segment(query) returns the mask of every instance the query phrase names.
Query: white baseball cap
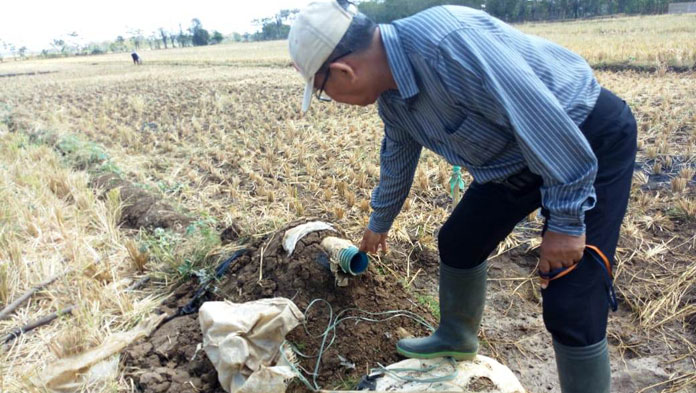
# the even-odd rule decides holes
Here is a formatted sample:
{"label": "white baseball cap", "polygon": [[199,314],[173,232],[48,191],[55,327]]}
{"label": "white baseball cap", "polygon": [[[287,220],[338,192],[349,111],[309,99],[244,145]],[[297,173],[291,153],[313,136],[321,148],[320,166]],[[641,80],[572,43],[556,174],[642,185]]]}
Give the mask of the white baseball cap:
{"label": "white baseball cap", "polygon": [[335,0],[324,0],[311,3],[296,16],[289,33],[289,50],[292,61],[304,79],[306,83],[302,104],[302,112],[306,112],[310,105],[314,89],[314,81],[315,75],[334,50],[348,29],[354,16],[358,13],[357,8],[351,4],[346,10]]}

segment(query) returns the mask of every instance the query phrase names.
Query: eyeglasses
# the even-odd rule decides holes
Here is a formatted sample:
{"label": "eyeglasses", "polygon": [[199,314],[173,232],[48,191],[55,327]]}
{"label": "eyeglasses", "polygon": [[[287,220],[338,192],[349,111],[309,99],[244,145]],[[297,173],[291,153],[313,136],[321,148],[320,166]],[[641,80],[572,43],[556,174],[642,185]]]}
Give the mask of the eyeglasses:
{"label": "eyeglasses", "polygon": [[352,53],[352,51],[349,51],[325,63],[325,67],[323,66],[322,68],[326,68],[325,76],[321,86],[315,93],[316,98],[322,102],[330,102],[333,100],[329,97],[324,95],[324,91],[325,87],[330,75],[330,64]]}
{"label": "eyeglasses", "polygon": [[319,89],[315,91],[315,95],[318,100],[322,102],[329,102],[333,100],[329,97],[324,95],[324,92],[325,86],[329,78],[330,74],[330,66],[326,71],[324,79],[320,88],[321,89]]}

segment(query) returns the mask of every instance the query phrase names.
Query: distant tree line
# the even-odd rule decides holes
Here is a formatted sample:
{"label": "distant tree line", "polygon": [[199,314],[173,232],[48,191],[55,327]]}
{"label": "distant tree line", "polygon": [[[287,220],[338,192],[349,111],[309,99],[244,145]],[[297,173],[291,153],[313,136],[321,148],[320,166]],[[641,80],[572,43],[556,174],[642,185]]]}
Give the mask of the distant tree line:
{"label": "distant tree line", "polygon": [[[542,21],[584,18],[617,14],[659,14],[667,12],[670,0],[362,0],[357,4],[360,10],[378,23],[387,23],[400,18],[406,17],[433,6],[447,4],[461,5],[484,10],[493,15],[508,22]],[[209,45],[218,44],[226,39],[230,41],[259,41],[287,39],[293,17],[300,11],[296,9],[283,9],[273,16],[254,20],[259,29],[256,33],[233,33],[227,38],[217,31],[210,32],[204,28],[200,20],[196,18],[192,19],[190,27],[185,30],[180,25],[178,31],[170,31],[160,28],[146,36],[140,28],[129,31],[127,37],[119,36],[113,41],[83,44],[75,31],[55,39],[51,44],[52,50],[42,50],[41,57],[56,57],[130,51],[147,47],[154,49]],[[18,48],[13,44],[0,40],[0,61],[3,61],[3,54],[10,53],[15,60],[25,58],[27,53],[27,48],[23,46]]]}
{"label": "distant tree line", "polygon": [[18,48],[17,46],[11,43],[4,41],[0,38],[0,62],[4,62],[4,58],[3,54],[9,52],[15,60],[22,59],[26,58],[27,54],[27,46],[22,46]]}
{"label": "distant tree line", "polygon": [[[218,31],[210,32],[204,28],[200,20],[194,17],[191,22],[191,26],[185,30],[180,26],[178,31],[170,31],[160,28],[146,36],[141,29],[130,30],[126,36],[122,35],[117,36],[115,40],[95,43],[95,42],[86,43],[75,31],[54,39],[50,42],[51,49],[44,49],[38,56],[48,58],[74,56],[91,55],[132,51],[147,47],[154,49],[209,45],[220,44],[226,38]],[[16,61],[27,57],[27,48],[23,46],[18,48],[13,44],[0,39],[0,62],[3,61],[3,54],[10,54]]]}
{"label": "distant tree line", "polygon": [[290,29],[290,22],[293,16],[299,12],[299,9],[283,9],[272,17],[270,17],[254,20],[254,22],[257,26],[261,26],[261,30],[257,32],[248,38],[255,41],[287,39]]}
{"label": "distant tree line", "polygon": [[[400,18],[406,17],[433,6],[447,4],[461,5],[484,10],[497,17],[509,22],[540,21],[584,18],[607,15],[620,14],[658,14],[667,12],[669,1],[665,0],[364,0],[358,2],[358,8],[377,23],[387,23]],[[287,39],[293,17],[300,11],[296,9],[283,9],[272,17],[258,19],[253,22],[260,27],[259,31],[253,34],[240,35],[235,33],[231,38],[235,41],[257,41]]]}
{"label": "distant tree line", "polygon": [[[358,2],[358,8],[377,23],[387,23],[400,18],[406,17],[433,6],[448,4],[461,5],[484,10],[497,17],[509,22],[540,21],[584,18],[617,14],[659,14],[667,12],[669,0],[364,0]],[[255,20],[255,24],[261,27],[259,31],[253,34],[240,35],[235,33],[231,38],[235,41],[256,41],[286,39],[294,16],[300,10],[294,9],[284,9],[273,16]]]}
{"label": "distant tree line", "polygon": [[583,18],[616,14],[659,14],[667,12],[669,0],[477,0],[367,0],[359,3],[359,9],[378,23],[385,23],[414,14],[422,10],[438,5],[448,4],[461,5],[484,10],[490,14],[508,22],[538,21]]}
{"label": "distant tree line", "polygon": [[108,51],[115,52],[119,52],[133,50],[138,50],[147,45],[150,49],[165,49],[181,47],[212,45],[221,43],[225,38],[220,32],[215,30],[211,33],[203,27],[202,22],[197,18],[193,18],[189,28],[185,30],[179,25],[179,31],[168,31],[163,28],[159,28],[148,36],[144,36],[142,30],[138,29],[129,32],[129,38],[126,39],[122,36],[118,36],[115,41],[109,43]]}

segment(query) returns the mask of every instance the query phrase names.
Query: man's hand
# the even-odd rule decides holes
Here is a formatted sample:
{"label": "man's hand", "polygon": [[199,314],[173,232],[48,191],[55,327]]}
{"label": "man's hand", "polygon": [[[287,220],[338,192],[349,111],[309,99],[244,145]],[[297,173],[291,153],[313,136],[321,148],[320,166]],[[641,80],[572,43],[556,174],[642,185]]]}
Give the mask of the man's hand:
{"label": "man's hand", "polygon": [[361,242],[359,247],[360,251],[371,253],[377,253],[380,246],[381,246],[384,253],[388,250],[386,245],[387,233],[379,234],[372,231],[366,228]]}
{"label": "man's hand", "polygon": [[563,267],[570,267],[582,258],[585,247],[586,238],[585,234],[578,236],[567,235],[547,230],[543,238],[540,251],[540,255],[539,270],[544,273]]}

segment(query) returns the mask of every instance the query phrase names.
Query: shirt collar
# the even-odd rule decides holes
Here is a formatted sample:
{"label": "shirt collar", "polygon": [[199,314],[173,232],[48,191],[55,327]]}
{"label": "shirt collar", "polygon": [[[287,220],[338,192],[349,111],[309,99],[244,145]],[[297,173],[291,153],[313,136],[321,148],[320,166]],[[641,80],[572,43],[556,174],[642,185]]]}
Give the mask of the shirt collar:
{"label": "shirt collar", "polygon": [[419,92],[412,66],[403,49],[396,28],[390,24],[380,24],[379,27],[383,44],[385,48],[388,60],[389,66],[397,86],[400,95],[402,99],[407,100],[418,94]]}

